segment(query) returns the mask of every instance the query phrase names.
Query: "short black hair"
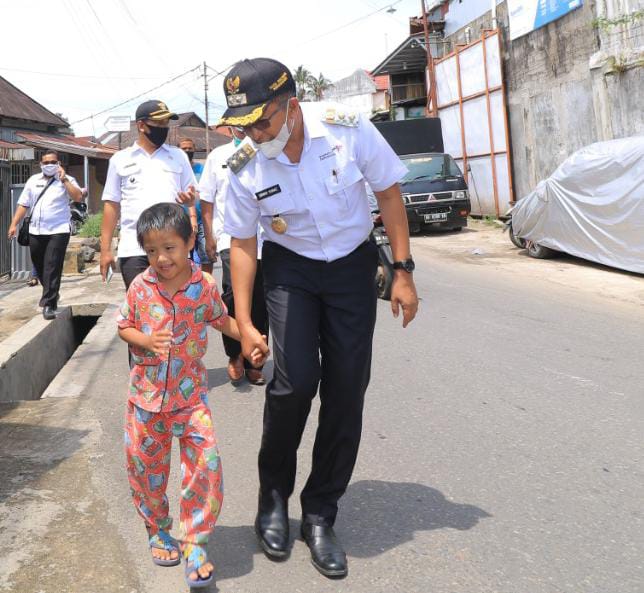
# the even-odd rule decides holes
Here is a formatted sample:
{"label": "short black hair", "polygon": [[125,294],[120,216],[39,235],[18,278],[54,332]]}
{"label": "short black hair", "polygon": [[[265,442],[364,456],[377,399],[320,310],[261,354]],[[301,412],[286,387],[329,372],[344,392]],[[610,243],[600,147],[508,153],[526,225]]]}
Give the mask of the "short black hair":
{"label": "short black hair", "polygon": [[54,155],[58,161],[61,160],[57,151],[52,149],[48,149],[43,153],[41,157],[41,161],[48,155]]}
{"label": "short black hair", "polygon": [[160,203],[152,206],[143,211],[138,220],[136,228],[137,234],[137,241],[142,248],[147,233],[151,231],[172,230],[182,238],[186,244],[193,234],[192,226],[188,214],[183,207],[175,203]]}

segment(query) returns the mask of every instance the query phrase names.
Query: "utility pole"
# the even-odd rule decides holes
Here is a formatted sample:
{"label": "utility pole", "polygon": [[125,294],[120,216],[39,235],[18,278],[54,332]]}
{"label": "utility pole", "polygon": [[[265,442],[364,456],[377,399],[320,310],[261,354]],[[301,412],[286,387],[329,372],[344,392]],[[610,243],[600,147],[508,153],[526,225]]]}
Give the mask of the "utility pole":
{"label": "utility pole", "polygon": [[431,117],[438,117],[437,106],[437,100],[435,84],[434,64],[430,46],[427,15],[425,0],[421,0],[423,26],[424,32],[425,47],[427,56],[427,66],[429,82],[426,110]]}
{"label": "utility pole", "polygon": [[207,65],[205,61],[203,63],[204,93],[205,116],[206,130],[206,156],[210,153],[209,124],[209,117],[208,94],[208,86],[207,69]]}

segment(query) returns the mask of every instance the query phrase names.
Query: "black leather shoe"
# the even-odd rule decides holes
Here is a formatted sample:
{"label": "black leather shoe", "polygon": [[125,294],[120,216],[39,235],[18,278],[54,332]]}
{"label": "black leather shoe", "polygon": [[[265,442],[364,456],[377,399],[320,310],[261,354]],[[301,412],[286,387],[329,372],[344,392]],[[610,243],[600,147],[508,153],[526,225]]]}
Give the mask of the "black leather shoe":
{"label": "black leather shoe", "polygon": [[312,563],[319,572],[325,576],[330,577],[345,577],[348,573],[348,569],[346,555],[337,539],[332,527],[321,526],[303,522],[301,529],[301,533],[303,538],[310,550]]}
{"label": "black leather shoe", "polygon": [[56,310],[50,306],[45,306],[43,309],[43,315],[44,319],[48,320],[52,320],[56,318]]}
{"label": "black leather shoe", "polygon": [[259,508],[255,523],[255,530],[259,543],[267,557],[273,560],[284,560],[288,556],[289,532],[289,526],[287,504],[280,496],[274,493],[273,496],[263,497],[260,493]]}

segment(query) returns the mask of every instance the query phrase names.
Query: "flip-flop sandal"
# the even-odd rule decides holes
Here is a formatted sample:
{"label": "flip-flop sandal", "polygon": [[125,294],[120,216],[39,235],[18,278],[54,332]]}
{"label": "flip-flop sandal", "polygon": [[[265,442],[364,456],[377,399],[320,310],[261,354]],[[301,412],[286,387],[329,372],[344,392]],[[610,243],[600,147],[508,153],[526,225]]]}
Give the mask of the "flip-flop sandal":
{"label": "flip-flop sandal", "polygon": [[187,544],[183,550],[183,554],[185,562],[185,581],[189,587],[199,588],[208,586],[214,581],[214,569],[206,579],[202,579],[198,574],[198,579],[194,580],[190,579],[189,575],[208,562],[208,558],[205,548],[199,545],[193,544]]}
{"label": "flip-flop sandal", "polygon": [[176,540],[170,536],[168,532],[160,530],[157,533],[149,537],[149,545],[150,549],[158,549],[165,550],[170,552],[174,551],[178,552],[177,558],[164,559],[158,558],[152,555],[152,560],[155,565],[163,567],[170,567],[179,565],[181,562],[181,554],[179,553],[179,546]]}

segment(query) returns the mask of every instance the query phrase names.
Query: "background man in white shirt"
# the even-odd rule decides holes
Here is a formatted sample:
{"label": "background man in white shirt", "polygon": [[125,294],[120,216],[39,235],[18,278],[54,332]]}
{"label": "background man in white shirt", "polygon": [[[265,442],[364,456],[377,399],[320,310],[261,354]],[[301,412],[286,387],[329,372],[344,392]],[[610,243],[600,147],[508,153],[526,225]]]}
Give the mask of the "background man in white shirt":
{"label": "background man in white shirt", "polygon": [[106,279],[107,269],[115,262],[111,249],[111,242],[119,217],[121,225],[118,252],[119,263],[126,290],[134,278],[149,266],[144,250],[138,244],[136,236],[136,224],[141,213],[150,206],[162,202],[176,202],[192,207],[191,216],[197,214],[194,210],[196,180],[186,154],[178,148],[165,143],[169,129],[169,120],[179,118],[175,113],[170,112],[164,102],[154,100],[144,102],[137,108],[135,116],[138,132],[138,140],[131,146],[118,152],[111,157],[108,169],[107,178],[102,198],[104,205],[101,233],[101,248],[100,267],[102,278]]}
{"label": "background man in white shirt", "polygon": [[43,317],[49,320],[55,318],[65,254],[70,235],[70,214],[69,199],[79,202],[82,198],[82,192],[76,180],[67,174],[59,162],[59,155],[54,151],[47,151],[42,156],[40,165],[43,172],[34,175],[29,178],[18,201],[17,209],[8,232],[9,240],[16,235],[18,225],[27,212],[31,209],[31,220],[29,228],[29,245],[31,258],[43,287],[40,305],[43,309]]}

